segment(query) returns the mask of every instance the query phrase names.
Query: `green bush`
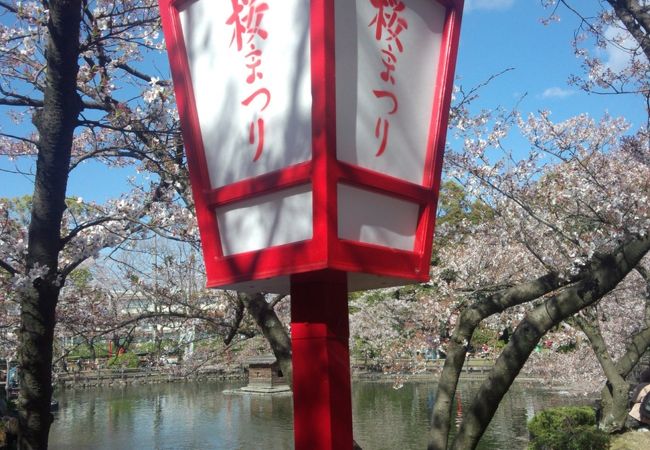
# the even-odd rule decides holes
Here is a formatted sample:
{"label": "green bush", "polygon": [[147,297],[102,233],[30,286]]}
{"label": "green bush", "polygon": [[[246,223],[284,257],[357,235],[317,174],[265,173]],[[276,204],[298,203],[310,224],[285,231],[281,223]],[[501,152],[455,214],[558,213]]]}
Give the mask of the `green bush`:
{"label": "green bush", "polygon": [[487,345],[490,346],[495,344],[496,338],[496,331],[490,329],[485,327],[480,327],[475,330],[471,340],[472,347],[478,348],[483,345]]}
{"label": "green bush", "polygon": [[134,353],[128,352],[121,354],[111,358],[107,363],[108,367],[115,368],[137,368],[139,365],[139,357]]}
{"label": "green bush", "polygon": [[569,353],[575,350],[576,350],[576,343],[574,342],[570,342],[572,343],[564,344],[559,346],[556,351],[562,353]]}
{"label": "green bush", "polygon": [[[68,353],[67,357],[70,359],[84,359],[91,358],[93,354],[89,345],[84,343],[77,346]],[[95,357],[106,357],[108,354],[108,348],[107,344],[95,344],[94,347]]]}
{"label": "green bush", "polygon": [[603,431],[596,428],[596,422],[595,411],[589,407],[559,407],[545,410],[535,415],[528,425],[531,441],[529,445],[529,450],[605,450],[609,448],[610,436]]}

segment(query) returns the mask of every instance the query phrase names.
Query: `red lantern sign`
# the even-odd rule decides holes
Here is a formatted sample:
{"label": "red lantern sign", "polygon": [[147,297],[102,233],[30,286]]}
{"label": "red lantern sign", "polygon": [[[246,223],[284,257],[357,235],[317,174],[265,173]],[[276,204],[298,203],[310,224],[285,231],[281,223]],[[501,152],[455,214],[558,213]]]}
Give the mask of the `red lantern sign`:
{"label": "red lantern sign", "polygon": [[159,0],[193,189],[209,285],[246,291],[289,292],[289,276],[321,270],[345,271],[349,291],[427,281],[439,184],[463,1],[457,0]]}

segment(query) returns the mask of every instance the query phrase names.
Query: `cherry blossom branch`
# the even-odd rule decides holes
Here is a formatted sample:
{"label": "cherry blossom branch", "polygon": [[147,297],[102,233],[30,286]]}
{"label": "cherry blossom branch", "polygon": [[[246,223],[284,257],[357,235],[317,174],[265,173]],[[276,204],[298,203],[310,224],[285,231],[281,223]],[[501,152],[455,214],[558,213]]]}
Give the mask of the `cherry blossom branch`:
{"label": "cherry blossom branch", "polygon": [[0,268],[4,269],[5,270],[11,275],[13,276],[17,274],[18,272],[16,269],[9,264],[2,260],[0,260]]}
{"label": "cherry blossom branch", "polygon": [[224,343],[228,346],[237,335],[244,317],[245,307],[244,303],[238,296],[234,295],[233,298],[235,302],[235,318],[234,322],[230,328],[230,330],[224,339]]}
{"label": "cherry blossom branch", "polygon": [[[43,107],[44,104],[42,100],[35,99],[20,95],[19,94],[2,92],[5,97],[0,97],[0,105],[9,106],[34,107],[37,108]],[[82,101],[82,105],[84,109],[108,111],[110,110],[107,106],[97,102]]]}
{"label": "cherry blossom branch", "polygon": [[[211,362],[218,356],[220,356],[229,351],[234,347],[250,339],[255,336],[248,335],[244,335],[243,337],[233,342],[229,342],[222,348],[215,352],[211,352],[205,359],[185,373],[186,376],[194,373],[201,369],[202,367]],[[200,341],[202,339],[196,339],[194,342]]]}
{"label": "cherry blossom branch", "polygon": [[129,129],[123,126],[112,125],[95,120],[85,119],[79,121],[79,125],[91,128],[97,128],[119,132],[125,134],[132,134],[145,133],[152,136],[180,136],[180,130],[176,129],[162,130]]}
{"label": "cherry blossom branch", "polygon": [[616,15],[623,24],[627,30],[634,38],[638,43],[646,56],[650,61],[650,16],[647,6],[642,6],[637,0],[607,0],[614,10]]}
{"label": "cherry blossom branch", "polygon": [[447,448],[447,441],[451,425],[452,401],[455,394],[462,367],[466,357],[468,345],[477,327],[484,319],[507,309],[533,300],[570,284],[575,280],[564,279],[555,273],[549,273],[531,281],[519,284],[504,291],[481,297],[462,310],[457,324],[453,332],[447,351],[447,355],[439,381],[437,397],[433,413],[429,448],[440,449]]}
{"label": "cherry blossom branch", "polygon": [[0,136],[30,144],[31,145],[37,145],[37,142],[33,140],[23,137],[13,135],[5,133],[0,132]]}
{"label": "cherry blossom branch", "polygon": [[564,0],[560,0],[556,6],[555,4],[554,13],[559,5],[562,4],[581,20],[581,25],[583,24],[587,26],[594,34],[601,34],[599,30],[592,24],[590,20],[583,15]]}
{"label": "cherry blossom branch", "polygon": [[472,171],[472,175],[500,194],[514,202],[532,218],[541,224],[544,225],[552,230],[569,242],[578,245],[578,241],[569,237],[555,225],[543,219],[536,214],[530,206],[510,192],[502,188],[476,171]]}
{"label": "cherry blossom branch", "polygon": [[71,172],[79,166],[82,162],[94,159],[99,157],[110,158],[132,158],[136,160],[141,160],[141,152],[132,150],[124,149],[120,147],[111,147],[107,148],[102,148],[89,152],[84,153],[82,156],[71,162],[69,172]]}
{"label": "cherry blossom branch", "polygon": [[[154,79],[153,77],[132,67],[125,63],[116,63],[115,67],[119,68],[132,75],[150,84]],[[171,86],[170,82],[166,80],[156,80],[156,84],[163,86]]]}
{"label": "cherry blossom branch", "polygon": [[163,312],[150,312],[139,314],[138,316],[119,322],[119,323],[101,331],[97,336],[103,336],[118,330],[138,323],[145,320],[161,318],[177,318],[190,320],[197,319],[209,323],[215,327],[219,328],[227,326],[223,319],[218,320],[205,315],[206,314],[192,313],[186,313],[174,311],[165,311]]}
{"label": "cherry blossom branch", "polygon": [[461,94],[461,100],[452,107],[457,110],[461,109],[466,106],[478,97],[478,92],[482,89],[489,85],[491,82],[507,73],[515,70],[514,66],[504,69],[497,73],[491,75],[485,80],[477,85],[474,86],[466,93],[460,85],[459,90]]}
{"label": "cherry blossom branch", "polygon": [[525,238],[520,240],[520,241],[525,247],[533,256],[547,271],[552,272],[553,272],[553,267],[545,261],[541,254],[532,248],[528,239]]}
{"label": "cherry blossom branch", "polygon": [[0,7],[2,7],[11,12],[15,14],[18,14],[18,10],[10,4],[3,1],[0,1]]}
{"label": "cherry blossom branch", "polygon": [[76,227],[69,232],[66,236],[61,239],[61,248],[65,247],[69,242],[77,236],[83,231],[89,228],[106,223],[112,221],[121,220],[111,217],[104,217],[89,221],[88,221]]}
{"label": "cherry blossom branch", "polygon": [[0,105],[13,106],[41,107],[43,107],[44,104],[42,99],[36,99],[29,97],[13,92],[8,92],[0,86],[0,93],[5,97],[0,97]]}

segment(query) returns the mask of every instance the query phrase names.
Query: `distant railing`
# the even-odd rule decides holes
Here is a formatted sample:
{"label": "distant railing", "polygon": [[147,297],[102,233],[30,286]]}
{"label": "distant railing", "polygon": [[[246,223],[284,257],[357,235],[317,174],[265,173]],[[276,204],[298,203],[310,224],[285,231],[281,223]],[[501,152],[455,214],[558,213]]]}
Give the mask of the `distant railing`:
{"label": "distant railing", "polygon": [[121,368],[102,368],[87,370],[62,372],[55,372],[53,379],[53,384],[62,386],[111,384],[116,382],[131,383],[136,383],[140,382],[144,383],[167,382],[199,377],[227,379],[240,378],[242,374],[238,371],[226,371],[217,369],[213,370],[203,370],[196,372],[183,370],[180,366],[169,366],[165,367]]}
{"label": "distant railing", "polygon": [[[417,370],[436,373],[442,371],[446,359],[422,360],[410,358],[400,358],[393,360],[391,367],[398,368],[403,368],[406,372],[409,368]],[[467,358],[460,372],[465,375],[480,375],[487,374],[494,367],[494,361],[489,359],[479,358]],[[379,372],[383,369],[370,360],[366,361],[353,358],[350,363],[353,369]]]}

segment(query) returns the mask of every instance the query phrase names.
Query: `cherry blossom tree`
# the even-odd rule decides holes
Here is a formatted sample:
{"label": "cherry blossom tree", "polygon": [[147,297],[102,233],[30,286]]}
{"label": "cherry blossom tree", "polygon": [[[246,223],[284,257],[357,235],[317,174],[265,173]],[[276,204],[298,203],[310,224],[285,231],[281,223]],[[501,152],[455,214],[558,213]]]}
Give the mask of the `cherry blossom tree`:
{"label": "cherry blossom tree", "polygon": [[[196,302],[181,298],[189,291],[151,282],[150,272],[137,283],[140,293],[162,298],[162,310],[121,317],[95,301],[97,317],[71,315],[80,300],[68,279],[76,268],[103,248],[124,248],[152,233],[197,245],[198,239],[174,100],[166,71],[158,72],[156,54],[164,48],[159,33],[157,3],[151,0],[121,2],[58,0],[48,2],[0,0],[0,12],[6,19],[0,25],[0,103],[20,126],[0,130],[0,147],[7,156],[38,158],[34,194],[21,205],[12,200],[0,200],[0,279],[3,305],[21,305],[21,447],[46,448],[50,417],[52,346],[55,310],[60,300],[61,318],[89,337],[141,320],[157,320],[162,313],[184,315],[175,319],[194,320]],[[468,217],[441,227],[440,233],[447,242],[438,251],[430,293],[387,292],[389,300],[377,303],[364,296],[353,299],[353,334],[374,345],[389,366],[402,352],[419,348],[444,327],[453,328],[436,406],[431,448],[444,448],[450,428],[451,400],[473,331],[486,320],[491,327],[517,327],[462,425],[455,445],[462,449],[475,445],[503,395],[541,337],[564,320],[610,294],[623,296],[622,280],[632,286],[625,299],[638,293],[644,266],[637,264],[648,250],[648,137],[647,125],[632,131],[625,120],[607,117],[597,121],[585,115],[555,124],[549,111],[522,118],[517,112],[498,110],[472,113],[460,91],[452,126],[464,150],[449,153],[449,175],[466,187],[468,198],[484,206],[477,220]],[[613,2],[596,20],[585,20],[573,46],[589,74],[572,82],[591,91],[602,89],[648,98],[646,42],[637,36],[648,8],[633,1]],[[262,295],[239,295],[230,299],[233,306],[213,315],[214,325],[228,335],[242,319],[242,304],[263,332],[286,374],[290,375],[290,342],[282,315],[276,312],[285,302]],[[133,165],[150,179],[132,179],[132,191],[102,206],[66,196],[66,175],[92,158],[112,167]],[[583,48],[587,38],[604,48],[631,42],[629,64],[621,71],[615,71]],[[506,150],[505,137],[515,128],[529,141],[529,155],[523,159]],[[630,327],[627,335],[633,340],[640,328]],[[636,268],[637,284],[626,276]],[[633,41],[612,30],[627,30]],[[439,317],[450,317],[441,328]],[[596,306],[602,313],[608,302]],[[570,1],[553,4],[571,7]],[[623,345],[614,354],[624,355]],[[7,331],[17,325],[6,322]]]}
{"label": "cherry blossom tree", "polygon": [[[529,234],[522,239],[518,229],[505,232],[508,222],[502,222],[503,215],[498,214],[495,219],[470,236],[466,236],[461,244],[441,250],[440,259],[448,263],[434,268],[434,279],[442,293],[456,299],[460,304],[454,330],[447,349],[447,358],[440,383],[434,418],[434,440],[437,426],[450,426],[448,420],[458,377],[475,330],[484,320],[497,313],[508,311],[497,319],[497,326],[514,326],[515,332],[497,360],[495,367],[466,416],[455,444],[459,449],[475,446],[482,431],[476,427],[486,427],[500,399],[497,392],[504,393],[534,348],[546,333],[576,312],[576,308],[562,309],[585,303],[581,296],[588,295],[591,301],[596,301],[616,286],[634,266],[629,259],[631,247],[641,246],[636,262],[648,251],[647,234],[622,238],[623,244],[610,250],[603,246],[590,257],[586,254],[577,267],[563,253],[567,250],[559,246],[556,260],[551,258],[552,242],[543,234],[539,236],[545,244],[532,252],[527,248],[532,246]],[[604,291],[594,291],[605,287],[604,278],[591,278],[606,269],[620,270],[625,268]],[[445,444],[431,443],[432,448],[444,448]],[[612,260],[614,256],[622,257],[624,251],[626,259]],[[510,212],[518,206],[510,204],[507,208]],[[440,433],[446,441],[448,429]],[[560,264],[562,260],[569,261],[569,265]],[[526,207],[534,206],[529,200]],[[519,214],[529,214],[523,210]]]}
{"label": "cherry blossom tree", "polygon": [[[570,82],[586,91],[600,95],[626,95],[630,100],[630,105],[641,104],[646,114],[646,124],[628,136],[625,145],[626,151],[642,166],[648,166],[648,132],[650,88],[649,84],[650,30],[650,6],[645,2],[634,0],[607,0],[612,9],[603,8],[597,16],[590,16],[581,12],[581,5],[566,0],[557,2],[545,2],[553,11],[549,19],[555,19],[560,12],[568,12],[580,18],[580,24],[573,41],[574,52],[581,62],[587,76],[573,76]],[[644,296],[642,286],[647,283],[647,269],[642,265],[637,267],[637,289],[621,289],[616,301],[607,302],[576,319],[577,324],[586,334],[608,380],[602,391],[603,402],[602,427],[609,430],[616,430],[623,427],[626,415],[628,391],[626,378],[650,343],[647,339],[647,292]],[[615,323],[619,330],[617,339],[612,339],[611,323]],[[638,317],[638,322],[631,324],[624,320],[615,320],[622,317]],[[627,348],[623,350],[623,343],[627,343]]]}
{"label": "cherry blossom tree", "polygon": [[[6,19],[0,26],[0,103],[17,123],[16,130],[28,129],[24,122],[42,117],[58,119],[54,132],[65,133],[67,140],[48,145],[42,128],[21,133],[7,129],[0,130],[0,147],[5,156],[16,159],[38,157],[53,165],[44,167],[40,159],[35,180],[37,188],[31,200],[32,212],[18,220],[16,209],[6,202],[2,203],[3,230],[0,257],[3,284],[10,286],[2,303],[13,301],[24,309],[20,336],[26,338],[21,346],[21,445],[25,448],[46,448],[50,420],[52,341],[55,309],[61,289],[74,269],[103,248],[129,247],[129,242],[151,233],[197,245],[198,235],[171,85],[157,68],[166,66],[160,33],[157,2],[151,0],[119,2],[97,0],[90,2],[52,2],[47,9],[39,2],[1,1],[0,12]],[[112,167],[135,166],[139,173],[154,175],[132,179],[133,191],[103,205],[65,197],[67,173],[82,167],[91,158]],[[290,374],[290,351],[286,329],[263,295],[243,296],[235,301],[234,316],[241,315],[241,304],[245,305],[278,345],[276,353],[286,373]],[[71,315],[78,332],[93,338],[96,324]],[[40,234],[27,233],[29,227],[36,229],[43,212],[56,212],[41,228]],[[120,321],[111,311],[105,311],[100,329]],[[62,306],[75,306],[69,286]],[[54,95],[64,106],[48,107],[48,95]],[[60,77],[55,68],[67,76],[54,86],[47,76]],[[68,47],[61,57],[55,50],[64,45]],[[37,312],[41,318],[35,324],[29,320]],[[30,254],[40,247],[45,247],[46,253]],[[40,295],[31,285],[42,286]],[[63,319],[70,308],[59,311]],[[60,14],[64,14],[65,23],[58,23]]]}
{"label": "cherry blossom tree", "polygon": [[[143,53],[163,47],[157,34],[158,20],[156,4],[150,1],[127,2],[56,0],[47,3],[0,1],[0,13],[4,17],[0,30],[0,103],[17,122],[15,130],[29,130],[22,122],[30,119],[35,128],[28,131],[0,130],[0,146],[8,157],[32,157],[36,159],[35,187],[26,221],[6,201],[2,203],[3,230],[0,258],[3,283],[11,283],[11,295],[21,308],[18,361],[20,365],[21,391],[19,402],[19,445],[23,448],[47,448],[47,437],[52,417],[50,413],[52,346],[57,301],[68,275],[86,259],[105,247],[117,246],[126,239],[159,224],[162,230],[182,234],[192,230],[192,225],[180,226],[182,220],[169,220],[174,213],[191,217],[185,208],[174,208],[174,199],[183,202],[170,187],[170,179],[155,179],[148,185],[136,186],[131,193],[107,205],[85,204],[82,199],[65,198],[68,173],[90,158],[118,166],[128,163],[128,157],[169,149],[179,154],[177,136],[175,115],[163,109],[164,89],[155,78],[144,74],[139,66]],[[170,172],[183,170],[169,161]]]}
{"label": "cherry blossom tree", "polygon": [[[524,118],[517,111],[487,110],[476,115],[462,114],[456,116],[454,131],[464,144],[461,152],[449,151],[447,160],[450,175],[462,181],[473,197],[482,199],[494,208],[494,219],[475,229],[454,248],[442,267],[434,269],[434,280],[461,301],[438,391],[429,448],[446,448],[451,422],[454,390],[474,331],[485,320],[498,313],[512,311],[506,317],[516,328],[464,417],[452,448],[472,448],[476,446],[502,397],[542,337],[580,311],[592,306],[603,309],[624,290],[622,285],[637,286],[626,300],[642,297],[634,270],[648,263],[642,262],[650,247],[650,226],[647,202],[649,172],[647,162],[649,152],[647,123],[634,130],[625,119],[606,117],[596,120],[584,114],[556,124],[547,110]],[[625,69],[615,71],[583,48],[586,37],[578,32],[574,45],[588,72],[586,77],[574,77],[572,81],[585,89],[607,89],[617,93],[631,93],[647,99],[648,61],[635,51],[642,43],[630,49]],[[637,323],[629,327],[627,352],[617,361],[615,370],[623,376],[630,371],[647,345],[643,337],[647,325]],[[607,24],[618,25],[616,11],[605,8],[594,23],[583,17],[583,28],[601,46],[623,42],[618,35],[608,41],[602,37]],[[508,146],[504,137],[516,130],[528,140],[530,150],[526,158],[517,158]],[[584,313],[575,320],[586,331],[588,313]],[[593,344],[598,342],[596,333],[586,333]],[[598,359],[606,367],[606,357]],[[558,2],[570,8],[569,2]],[[636,2],[608,2],[619,4]]]}
{"label": "cherry blossom tree", "polygon": [[[229,345],[237,338],[249,338],[257,335],[244,316],[244,306],[234,292],[206,289],[205,271],[198,250],[186,244],[172,243],[155,239],[150,242],[142,243],[135,249],[112,257],[113,274],[104,281],[104,285],[111,283],[114,291],[127,292],[130,297],[143,300],[138,308],[133,309],[113,327],[121,326],[125,323],[136,323],[149,322],[155,329],[166,328],[179,331],[191,328],[194,336],[202,335],[221,339],[225,345]],[[187,345],[191,345],[199,339],[190,337]],[[160,338],[156,331],[155,342],[159,342]],[[136,256],[132,254],[134,250],[138,252]]]}
{"label": "cherry blossom tree", "polygon": [[[79,100],[76,115],[72,109],[67,125],[75,131],[68,158],[70,162],[64,173],[79,167],[92,158],[115,168],[135,164],[139,172],[153,174],[151,185],[136,185],[131,193],[112,203],[112,209],[92,204],[104,213],[82,224],[78,231],[69,231],[74,235],[103,234],[109,222],[121,223],[124,228],[118,233],[109,230],[105,235],[124,238],[135,230],[141,233],[149,231],[174,239],[198,243],[191,196],[171,84],[166,79],[167,71],[157,72],[156,65],[166,66],[166,58],[154,55],[164,48],[160,35],[157,3],[151,0],[114,3],[104,0],[81,3],[81,16],[65,26],[80,30],[78,47],[67,56],[69,67],[78,67],[75,80],[76,92],[68,97]],[[45,45],[48,34],[46,30],[52,11],[38,2],[2,1],[0,11],[13,26],[2,26],[1,33],[2,82],[0,86],[0,104],[11,108],[7,113],[18,122],[27,120],[43,107],[44,75],[49,69]],[[246,306],[262,327],[267,327],[277,356],[285,372],[291,374],[287,330],[263,295],[241,296],[240,302]],[[6,155],[14,158],[31,157],[38,153],[38,133],[20,135],[10,130],[0,130],[0,143]],[[84,256],[94,254],[102,247],[100,239],[93,239]],[[25,276],[19,266],[3,266],[12,277]],[[59,283],[63,283],[69,270],[59,275]],[[117,238],[107,245],[123,245]],[[147,205],[136,211],[130,211],[135,205]],[[80,257],[71,270],[84,259]],[[65,4],[65,9],[77,6]],[[67,158],[58,159],[64,165]],[[45,370],[45,363],[38,369]]]}

